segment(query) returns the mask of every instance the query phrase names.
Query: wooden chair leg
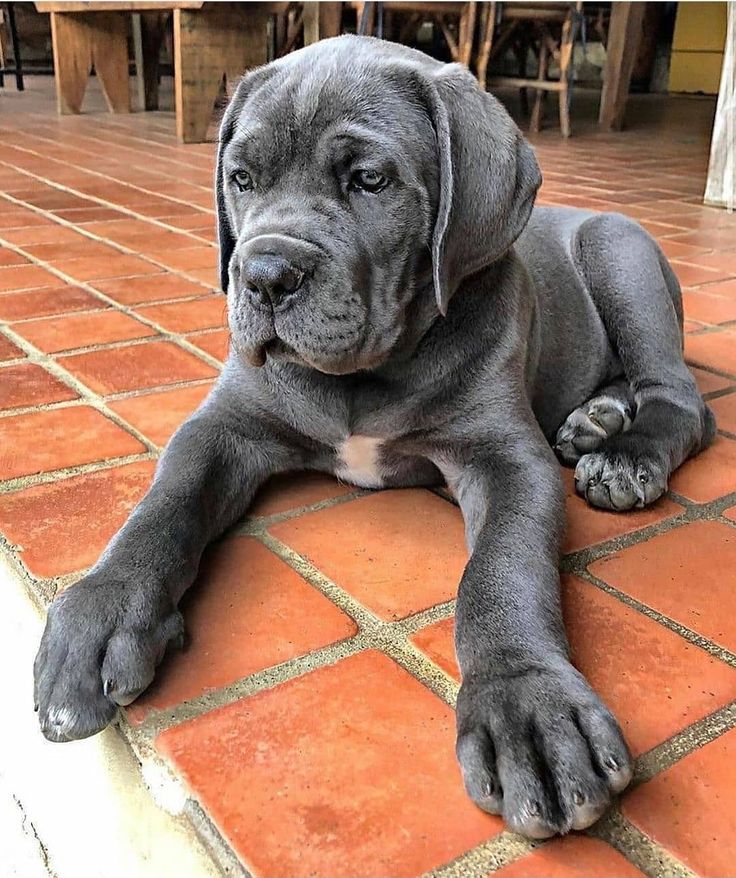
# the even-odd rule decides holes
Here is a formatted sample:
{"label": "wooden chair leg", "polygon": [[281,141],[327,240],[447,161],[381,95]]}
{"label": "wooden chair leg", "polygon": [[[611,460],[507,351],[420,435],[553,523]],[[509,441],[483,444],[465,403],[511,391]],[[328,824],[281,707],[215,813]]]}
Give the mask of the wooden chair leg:
{"label": "wooden chair leg", "polygon": [[[530,131],[537,134],[540,130],[546,101],[547,92],[542,89],[536,89],[535,99],[530,121]],[[547,77],[549,58],[549,51],[546,43],[542,41],[539,54],[539,67],[538,80],[545,81]]]}
{"label": "wooden chair leg", "polygon": [[255,10],[255,4],[220,3],[207,5],[198,10],[174,9],[176,117],[178,139],[186,143],[204,141],[224,74],[232,82],[246,70],[265,63],[267,54],[266,28],[268,15],[267,8]]}
{"label": "wooden chair leg", "polygon": [[559,93],[559,106],[561,133],[567,139],[571,134],[570,105],[573,71],[573,60],[574,44],[577,28],[577,22],[569,15],[563,24],[559,55],[560,79],[561,89]]}
{"label": "wooden chair leg", "polygon": [[96,73],[100,80],[104,96],[110,110],[117,113],[130,113],[129,63],[127,39],[127,14],[115,12],[90,12],[92,59]]}
{"label": "wooden chair leg", "polygon": [[51,13],[51,22],[54,68],[57,97],[57,107],[59,114],[78,114],[81,110],[82,103],[91,67],[91,40],[88,16],[77,14]]}
{"label": "wooden chair leg", "polygon": [[[518,67],[518,76],[522,79],[526,79],[527,75],[529,44],[527,40],[523,36],[514,43],[513,51],[516,56]],[[520,97],[521,111],[525,118],[529,118],[529,105],[528,88],[522,86],[519,90]]]}
{"label": "wooden chair leg", "polygon": [[464,4],[460,19],[458,38],[458,61],[468,68],[471,62],[475,27],[477,2],[468,2]]}
{"label": "wooden chair leg", "polygon": [[342,30],[342,2],[319,2],[319,38],[322,39],[339,36]]}
{"label": "wooden chair leg", "polygon": [[485,89],[486,87],[488,65],[493,45],[493,41],[495,32],[496,10],[496,2],[483,3],[481,12],[480,35],[480,42],[477,57],[477,78],[481,88]]}

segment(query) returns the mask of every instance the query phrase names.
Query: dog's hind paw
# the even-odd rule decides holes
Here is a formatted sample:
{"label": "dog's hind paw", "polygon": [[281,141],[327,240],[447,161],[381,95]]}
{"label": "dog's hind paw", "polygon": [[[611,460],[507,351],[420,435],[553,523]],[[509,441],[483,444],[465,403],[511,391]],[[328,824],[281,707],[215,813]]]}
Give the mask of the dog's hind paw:
{"label": "dog's hind paw", "polygon": [[563,464],[574,466],[582,456],[599,448],[608,437],[627,431],[631,423],[633,413],[630,404],[619,398],[605,394],[595,397],[572,412],[557,432],[554,449]]}
{"label": "dog's hind paw", "polygon": [[635,508],[643,508],[658,499],[667,489],[667,471],[653,456],[604,449],[581,457],[575,471],[576,492],[584,497],[591,506],[613,511],[625,511]]}

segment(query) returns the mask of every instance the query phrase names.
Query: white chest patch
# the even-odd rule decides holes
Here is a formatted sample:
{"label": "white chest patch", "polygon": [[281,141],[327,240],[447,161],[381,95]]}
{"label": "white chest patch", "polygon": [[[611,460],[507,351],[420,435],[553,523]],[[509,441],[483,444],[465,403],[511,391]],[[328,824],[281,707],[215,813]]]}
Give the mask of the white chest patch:
{"label": "white chest patch", "polygon": [[335,475],[346,481],[361,487],[372,488],[382,487],[383,481],[378,465],[379,452],[382,440],[378,438],[358,435],[350,435],[337,449],[339,460]]}

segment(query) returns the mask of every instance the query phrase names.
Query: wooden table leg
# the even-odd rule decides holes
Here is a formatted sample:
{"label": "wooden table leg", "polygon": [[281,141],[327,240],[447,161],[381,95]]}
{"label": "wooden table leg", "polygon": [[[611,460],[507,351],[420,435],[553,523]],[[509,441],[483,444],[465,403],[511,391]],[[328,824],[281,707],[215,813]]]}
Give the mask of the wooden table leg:
{"label": "wooden table leg", "polygon": [[159,89],[158,85],[159,71],[159,57],[166,28],[167,14],[156,12],[142,12],[141,17],[141,32],[143,67],[144,106],[146,111],[159,110]]}
{"label": "wooden table leg", "polygon": [[641,2],[616,2],[612,4],[607,45],[607,56],[599,115],[599,125],[606,130],[621,130],[623,123],[631,77],[637,54],[639,42],[641,37],[645,3]]}
{"label": "wooden table leg", "polygon": [[55,76],[57,91],[57,106],[60,114],[76,114],[80,112],[88,78],[93,65],[100,80],[106,101],[111,112],[130,113],[127,37],[127,20],[125,14],[113,12],[95,12],[91,13],[51,13]]}
{"label": "wooden table leg", "polygon": [[57,107],[59,114],[79,114],[81,107],[91,66],[91,51],[89,29],[82,16],[57,13],[51,13],[51,23],[55,80],[57,99]]}
{"label": "wooden table leg", "polygon": [[266,63],[267,57],[266,25],[269,12],[268,4],[250,3],[208,3],[198,10],[174,9],[175,84],[177,135],[181,142],[190,143],[201,142],[205,140],[214,105],[224,76],[233,83],[246,69]]}

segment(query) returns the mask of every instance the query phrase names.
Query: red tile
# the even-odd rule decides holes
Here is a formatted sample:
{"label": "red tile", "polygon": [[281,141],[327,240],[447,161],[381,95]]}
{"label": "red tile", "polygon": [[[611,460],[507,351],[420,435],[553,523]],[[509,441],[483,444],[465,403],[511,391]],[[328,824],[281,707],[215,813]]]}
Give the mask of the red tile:
{"label": "red tile", "polygon": [[49,578],[82,570],[94,564],[111,538],[123,524],[152,481],[155,465],[153,461],[145,461],[72,477],[4,495],[0,508],[0,528],[10,542],[16,545],[19,556],[32,575],[42,578]]}
{"label": "red tile", "polygon": [[[732,700],[736,691],[736,671],[698,647],[690,644],[678,635],[599,589],[572,576],[563,577],[563,615],[572,650],[572,660],[617,718],[634,756],[643,753]],[[604,579],[598,563],[591,566],[591,572]],[[642,571],[651,569],[640,565],[637,571],[638,578],[643,580]]]}
{"label": "red tile", "polygon": [[146,450],[141,443],[94,409],[86,407],[72,407],[8,417],[0,419],[0,479],[9,479],[142,452]]}
{"label": "red tile", "polygon": [[0,246],[0,267],[17,266],[26,264],[30,261],[25,257],[12,250]]}
{"label": "red tile", "polygon": [[383,619],[397,619],[454,598],[467,558],[462,517],[457,508],[428,491],[410,489],[397,491],[384,491],[338,506],[315,512],[272,526],[271,533],[314,564],[319,570]]}
{"label": "red tile", "polygon": [[155,330],[125,314],[111,309],[98,312],[78,315],[45,318],[17,324],[15,330],[43,352],[55,352],[77,348],[139,338],[157,334]]}
{"label": "red tile", "polygon": [[[603,591],[573,576],[564,576],[562,582],[563,613],[573,661],[618,719],[628,743],[635,755],[642,753],[731,700],[736,690],[736,671]],[[418,632],[411,638],[415,645],[452,677],[460,679],[454,649],[453,620],[445,620]]]}
{"label": "red tile", "polygon": [[715,415],[718,428],[736,434],[736,394],[731,393],[712,400],[708,403],[711,407]]}
{"label": "red tile", "polygon": [[155,274],[159,272],[160,268],[153,264],[137,257],[119,253],[115,258],[105,257],[94,257],[55,261],[55,268],[77,281],[93,281],[99,279],[105,279]]}
{"label": "red tile", "polygon": [[227,301],[223,295],[212,295],[204,298],[167,304],[142,307],[138,309],[139,313],[171,332],[180,333],[191,332],[195,330],[216,327],[227,326]]}
{"label": "red tile", "polygon": [[455,622],[454,618],[448,618],[420,630],[410,637],[415,646],[425,654],[447,674],[459,682],[460,674],[457,662],[454,645],[454,636]]}
{"label": "red tile", "polygon": [[548,842],[525,856],[502,868],[493,872],[494,878],[643,878],[643,873],[612,847],[600,840],[580,835],[573,835]]}
{"label": "red tile", "polygon": [[172,250],[168,248],[162,251],[153,251],[149,253],[153,258],[176,270],[186,271],[192,269],[202,269],[211,268],[217,265],[218,254],[216,248],[208,246],[199,246]]}
{"label": "red tile", "polygon": [[25,357],[25,354],[23,350],[19,348],[4,336],[0,335],[0,362],[8,361],[13,359]]}
{"label": "red tile", "polygon": [[188,277],[193,278],[205,284],[209,285],[212,290],[218,290],[220,285],[218,269],[213,268],[207,268],[203,269],[189,269],[185,271]]}
{"label": "red tile", "polygon": [[36,288],[54,285],[58,285],[59,279],[50,273],[34,265],[24,265],[26,266],[0,267],[0,293],[24,289]]}
{"label": "red tile", "polygon": [[656,842],[670,851],[695,873],[703,878],[721,878],[733,874],[736,853],[736,730],[730,730],[721,737],[697,750],[638,788],[624,799],[623,812],[631,821]]}
{"label": "red tile", "polygon": [[222,541],[207,553],[194,586],[181,607],[187,623],[188,643],[186,651],[172,655],[161,668],[154,686],[127,712],[132,721],[139,724],[151,710],[163,710],[255,673],[356,634],[358,629],[352,620],[260,543],[250,538],[240,537]]}
{"label": "red tile", "polygon": [[212,385],[208,383],[204,385],[187,386],[166,391],[151,393],[110,402],[108,406],[156,444],[163,447],[177,428],[199,405],[211,391]]}
{"label": "red tile", "polygon": [[226,328],[225,330],[219,330],[196,333],[187,336],[187,340],[202,350],[219,360],[224,362],[227,358],[229,352],[230,332]]}
{"label": "red tile", "polygon": [[249,515],[258,516],[270,516],[290,510],[343,496],[356,490],[354,487],[344,484],[329,476],[318,473],[292,473],[271,478],[259,492],[249,510]]}
{"label": "red tile", "polygon": [[447,862],[502,830],[501,820],[481,813],[464,794],[454,754],[454,716],[452,710],[410,675],[381,654],[369,650],[168,730],[155,743],[177,769],[247,867],[262,878],[325,876],[332,878],[373,878],[380,875],[410,878]]}
{"label": "red tile", "polygon": [[687,335],[685,342],[685,352],[687,360],[720,371],[736,375],[736,331],[723,329],[715,332],[707,332],[695,335]]}
{"label": "red tile", "polygon": [[0,295],[0,319],[9,322],[76,311],[106,308],[107,304],[90,293],[72,285]]}
{"label": "red tile", "polygon": [[[690,370],[695,377],[699,390],[703,394],[725,389],[736,384],[736,380],[730,380],[698,368],[692,367]],[[713,405],[712,401],[709,405]]]}
{"label": "red tile", "polygon": [[634,510],[624,513],[611,512],[591,507],[584,499],[576,494],[574,484],[574,471],[570,469],[563,469],[563,478],[566,488],[566,514],[567,518],[563,552],[570,553],[616,537],[631,533],[679,514],[683,512],[683,507],[666,497],[660,498],[656,503],[641,510]]}
{"label": "red tile", "polygon": [[684,290],[683,299],[685,314],[688,318],[710,324],[718,324],[730,321],[736,320],[736,297],[721,296],[708,292],[709,287],[705,287],[698,290]]}
{"label": "red tile", "polygon": [[96,281],[95,288],[106,294],[119,303],[126,305],[203,295],[208,289],[197,283],[169,274],[151,274],[144,276],[119,279]]}
{"label": "red tile", "polygon": [[6,409],[35,406],[78,398],[78,394],[40,366],[33,364],[23,364],[0,369],[0,409]]}
{"label": "red tile", "polygon": [[59,363],[78,377],[90,388],[101,394],[108,394],[212,377],[217,371],[194,356],[169,342],[152,342],[60,357]]}
{"label": "red tile", "polygon": [[736,530],[724,524],[711,521],[697,521],[656,536],[641,544],[629,547],[590,565],[590,572],[620,590],[698,633],[728,649],[736,652],[736,593],[733,586],[736,567]]}
{"label": "red tile", "polygon": [[120,255],[118,251],[105,244],[96,241],[85,236],[79,235],[76,241],[50,242],[26,245],[24,249],[39,261],[53,264],[74,259],[91,258],[115,259]]}
{"label": "red tile", "polygon": [[677,275],[679,281],[682,286],[697,286],[702,284],[706,284],[725,279],[732,276],[733,272],[704,267],[687,263],[673,261],[671,264]]}
{"label": "red tile", "polygon": [[673,475],[670,480],[670,489],[675,492],[695,502],[704,503],[725,495],[736,490],[736,441],[717,436],[714,443],[703,452],[685,462]]}
{"label": "red tile", "polygon": [[667,257],[671,259],[678,259],[684,261],[694,258],[698,254],[702,254],[708,251],[706,248],[681,243],[678,241],[670,239],[664,239],[658,242],[661,248]]}

